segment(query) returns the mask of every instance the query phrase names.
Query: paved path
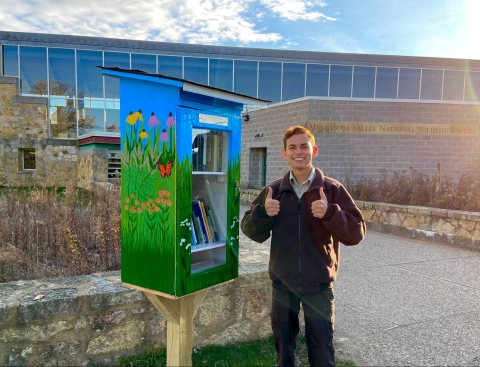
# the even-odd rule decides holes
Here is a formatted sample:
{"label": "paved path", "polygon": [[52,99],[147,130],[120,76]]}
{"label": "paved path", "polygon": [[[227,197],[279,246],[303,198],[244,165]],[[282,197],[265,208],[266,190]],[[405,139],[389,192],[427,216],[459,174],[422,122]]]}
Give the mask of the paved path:
{"label": "paved path", "polygon": [[[351,247],[342,246],[340,270],[335,286],[336,307],[335,342],[338,358],[355,360],[358,365],[379,366],[480,366],[480,252],[442,244],[415,240],[372,231],[368,231],[367,236],[361,244]],[[263,268],[268,261],[269,243],[257,244],[249,240],[242,233],[240,255],[241,263],[257,264]]]}

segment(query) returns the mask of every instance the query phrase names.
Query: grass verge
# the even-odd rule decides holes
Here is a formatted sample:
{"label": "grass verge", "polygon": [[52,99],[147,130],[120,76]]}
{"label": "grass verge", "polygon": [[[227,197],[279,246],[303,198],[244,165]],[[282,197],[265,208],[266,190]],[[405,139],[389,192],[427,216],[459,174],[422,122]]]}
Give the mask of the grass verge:
{"label": "grass verge", "polygon": [[[266,339],[262,339],[250,342],[236,343],[223,346],[206,346],[200,349],[195,349],[192,355],[192,366],[197,367],[211,366],[220,367],[242,367],[246,366],[257,367],[268,367],[275,366],[275,355],[274,342],[272,337]],[[166,366],[166,351],[164,347],[158,348],[151,348],[140,355],[124,357],[120,358],[119,367],[149,367]],[[307,355],[307,349],[304,337],[299,336],[296,352],[296,366],[309,366]],[[337,360],[336,367],[355,367],[355,362],[347,360]]]}

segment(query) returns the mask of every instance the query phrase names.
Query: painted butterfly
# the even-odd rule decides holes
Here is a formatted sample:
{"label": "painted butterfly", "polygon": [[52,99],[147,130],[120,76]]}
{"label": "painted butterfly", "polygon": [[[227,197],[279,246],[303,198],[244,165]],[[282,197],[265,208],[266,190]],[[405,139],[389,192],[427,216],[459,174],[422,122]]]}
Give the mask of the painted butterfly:
{"label": "painted butterfly", "polygon": [[171,175],[172,171],[173,159],[164,165],[162,163],[158,163],[158,167],[160,174],[162,178],[168,177]]}

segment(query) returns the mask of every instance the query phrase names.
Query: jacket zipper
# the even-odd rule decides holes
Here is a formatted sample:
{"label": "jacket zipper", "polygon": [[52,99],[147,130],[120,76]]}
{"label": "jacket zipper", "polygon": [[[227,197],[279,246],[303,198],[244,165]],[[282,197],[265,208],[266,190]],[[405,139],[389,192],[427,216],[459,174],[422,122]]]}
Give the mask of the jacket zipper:
{"label": "jacket zipper", "polygon": [[301,245],[301,226],[300,206],[301,198],[298,198],[298,246],[299,250],[298,257],[299,268],[298,281],[298,292],[301,293]]}

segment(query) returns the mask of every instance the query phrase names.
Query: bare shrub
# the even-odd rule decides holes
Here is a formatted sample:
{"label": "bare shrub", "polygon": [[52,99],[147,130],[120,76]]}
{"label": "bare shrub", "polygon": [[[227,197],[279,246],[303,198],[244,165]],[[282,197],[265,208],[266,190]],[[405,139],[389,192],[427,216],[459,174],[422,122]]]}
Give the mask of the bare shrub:
{"label": "bare shrub", "polygon": [[354,199],[364,201],[389,203],[403,205],[433,207],[445,209],[469,211],[476,212],[480,212],[480,176],[470,175],[464,175],[457,181],[448,176],[442,176],[440,186],[437,190],[435,177],[429,176],[410,168],[410,172],[395,172],[391,175],[385,170],[380,170],[380,179],[363,178],[354,183],[351,183],[349,191]]}
{"label": "bare shrub", "polygon": [[49,190],[41,188],[26,190],[15,188],[6,188],[1,191],[0,195],[0,282],[22,279],[30,279],[43,276],[69,276],[92,273],[99,271],[118,270],[120,266],[120,202],[118,186],[111,189],[96,186],[92,192],[76,189],[73,185],[61,190]]}

